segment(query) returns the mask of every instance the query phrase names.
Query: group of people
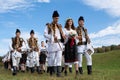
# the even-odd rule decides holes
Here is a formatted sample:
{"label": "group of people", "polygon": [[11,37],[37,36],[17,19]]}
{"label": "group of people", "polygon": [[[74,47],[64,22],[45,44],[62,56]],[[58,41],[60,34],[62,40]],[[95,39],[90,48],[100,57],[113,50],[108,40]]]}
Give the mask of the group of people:
{"label": "group of people", "polygon": [[51,77],[55,73],[57,77],[61,77],[61,72],[64,72],[65,76],[69,75],[67,69],[69,65],[70,72],[72,72],[72,66],[74,63],[76,75],[81,74],[83,74],[82,63],[82,57],[84,56],[86,57],[87,65],[87,69],[88,75],[92,74],[92,55],[94,52],[94,50],[91,44],[91,42],[87,32],[87,30],[84,26],[84,17],[80,16],[78,20],[78,25],[79,26],[75,27],[72,18],[68,18],[66,21],[64,28],[62,28],[62,25],[58,23],[59,17],[59,13],[56,11],[54,11],[52,17],[53,21],[51,23],[47,23],[44,32],[44,36],[46,40],[46,45],[47,43],[46,47],[43,40],[41,43],[41,48],[39,48],[38,42],[37,38],[34,37],[34,33],[35,34],[33,30],[32,29],[30,33],[30,37],[27,41],[28,48],[26,45],[26,48],[22,48],[24,42],[26,44],[22,37],[21,39],[20,36],[20,30],[17,29],[16,33],[16,37],[12,38],[12,40],[11,49],[9,53],[11,53],[11,62],[13,71],[13,75],[16,75],[18,70],[21,70],[23,73],[26,69],[27,71],[31,70],[31,73],[34,73],[35,69],[38,73],[42,73],[45,69],[44,70],[46,61],[47,63],[47,73],[48,71]]}
{"label": "group of people", "polygon": [[38,39],[34,37],[35,33],[34,30],[31,30],[30,34],[30,38],[26,41],[24,41],[24,39],[20,37],[21,31],[18,29],[17,29],[15,34],[17,35],[11,39],[12,43],[11,41],[10,47],[10,51],[8,51],[8,52],[4,57],[3,59],[4,65],[5,68],[8,69],[12,70],[12,74],[14,75],[18,74],[16,73],[21,70],[21,72],[30,71],[32,72],[30,73],[34,73],[35,69],[39,74],[45,71],[45,67],[46,59],[48,54],[47,49],[45,45],[44,41],[41,41],[41,46],[39,46],[38,41]]}

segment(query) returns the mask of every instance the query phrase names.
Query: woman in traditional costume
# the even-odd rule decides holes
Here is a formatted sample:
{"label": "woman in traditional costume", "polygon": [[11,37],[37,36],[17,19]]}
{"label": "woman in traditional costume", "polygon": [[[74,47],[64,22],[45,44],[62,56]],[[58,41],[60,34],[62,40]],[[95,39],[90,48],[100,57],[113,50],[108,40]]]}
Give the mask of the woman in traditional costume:
{"label": "woman in traditional costume", "polygon": [[78,74],[78,61],[77,54],[76,41],[77,32],[76,32],[73,21],[72,19],[67,19],[66,24],[65,22],[65,26],[64,33],[66,37],[65,44],[65,56],[64,54],[65,58],[65,72],[64,72],[66,76],[67,74],[67,67],[72,64],[76,65],[75,66],[76,74]]}

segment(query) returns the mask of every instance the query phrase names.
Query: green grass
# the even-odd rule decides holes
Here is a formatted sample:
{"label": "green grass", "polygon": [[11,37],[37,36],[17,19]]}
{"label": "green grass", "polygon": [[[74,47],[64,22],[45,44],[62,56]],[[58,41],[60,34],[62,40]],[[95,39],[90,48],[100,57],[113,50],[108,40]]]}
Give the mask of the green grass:
{"label": "green grass", "polygon": [[21,73],[19,72],[17,76],[12,76],[11,71],[7,70],[4,69],[3,66],[0,66],[0,80],[120,80],[120,50],[115,50],[117,51],[112,51],[105,53],[94,54],[93,57],[93,74],[91,75],[87,75],[86,65],[86,61],[84,57],[83,66],[84,73],[83,75],[79,75],[76,79],[75,77],[75,73],[70,74],[70,72],[66,78],[65,76],[62,78],[58,78],[54,75],[53,77],[50,77],[49,74],[45,73],[45,74],[38,75],[37,73],[32,74],[30,73]]}

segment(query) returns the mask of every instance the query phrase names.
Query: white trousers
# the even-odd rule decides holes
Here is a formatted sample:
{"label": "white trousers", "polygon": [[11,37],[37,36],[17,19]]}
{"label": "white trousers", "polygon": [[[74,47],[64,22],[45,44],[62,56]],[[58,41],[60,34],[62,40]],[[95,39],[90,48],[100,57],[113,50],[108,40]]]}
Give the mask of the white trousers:
{"label": "white trousers", "polygon": [[46,64],[49,68],[49,66],[48,62],[49,58],[47,55],[46,62]]}
{"label": "white trousers", "polygon": [[78,56],[78,66],[81,67],[82,67],[83,55],[85,56],[87,63],[87,65],[92,65],[92,56],[87,53],[86,50],[86,45],[81,45],[83,46],[78,46],[78,53],[79,51]]}
{"label": "white trousers", "polygon": [[[91,55],[87,54],[89,53],[84,53],[85,58],[86,56],[87,65],[92,65],[92,59]],[[83,55],[84,54],[78,54],[78,63],[79,67],[82,67]]]}
{"label": "white trousers", "polygon": [[69,68],[72,68],[72,64],[71,65],[70,63]]}
{"label": "white trousers", "polygon": [[49,53],[48,64],[50,66],[61,66],[62,62],[62,51],[55,51],[57,52],[53,52]]}
{"label": "white trousers", "polygon": [[13,66],[18,67],[19,67],[20,60],[21,56],[21,53],[19,52],[13,52],[12,55],[12,62]]}
{"label": "white trousers", "polygon": [[34,52],[28,53],[26,64],[26,66],[31,67],[40,66],[39,61],[39,56],[38,52],[32,51]]}

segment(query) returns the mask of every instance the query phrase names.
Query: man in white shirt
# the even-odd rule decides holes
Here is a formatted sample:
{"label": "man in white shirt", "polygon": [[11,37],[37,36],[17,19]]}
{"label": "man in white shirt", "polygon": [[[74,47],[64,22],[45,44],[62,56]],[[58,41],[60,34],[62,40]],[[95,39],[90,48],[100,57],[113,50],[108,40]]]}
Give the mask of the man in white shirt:
{"label": "man in white shirt", "polygon": [[22,49],[24,40],[22,40],[24,39],[20,37],[21,32],[20,31],[18,28],[16,31],[16,36],[12,38],[12,44],[10,46],[12,54],[12,59],[13,71],[13,75],[16,75],[17,74],[17,70],[19,70],[20,57],[21,58],[22,57],[21,53],[22,55]]}
{"label": "man in white shirt", "polygon": [[45,37],[48,41],[48,54],[49,52],[48,64],[50,68],[50,74],[52,77],[53,71],[54,69],[58,78],[59,77],[61,76],[60,72],[61,74],[61,69],[60,71],[61,66],[62,56],[62,52],[63,48],[62,44],[61,40],[62,41],[61,39],[65,37],[64,36],[62,29],[62,27],[59,23],[58,25],[59,15],[57,11],[54,11],[52,17],[53,18],[53,22],[52,23],[48,23],[46,28],[44,32],[44,35]]}
{"label": "man in white shirt", "polygon": [[77,38],[78,40],[77,46],[78,44],[77,48],[78,52],[78,56],[79,64],[78,62],[79,68],[80,75],[81,74],[83,74],[82,63],[82,56],[84,55],[86,58],[87,64],[87,68],[89,76],[91,73],[92,75],[92,59],[91,55],[87,52],[87,45],[90,44],[90,40],[87,32],[87,29],[85,29],[84,24],[84,19],[81,15],[79,19],[78,18],[78,23],[79,25],[76,30],[77,30],[78,36]]}

